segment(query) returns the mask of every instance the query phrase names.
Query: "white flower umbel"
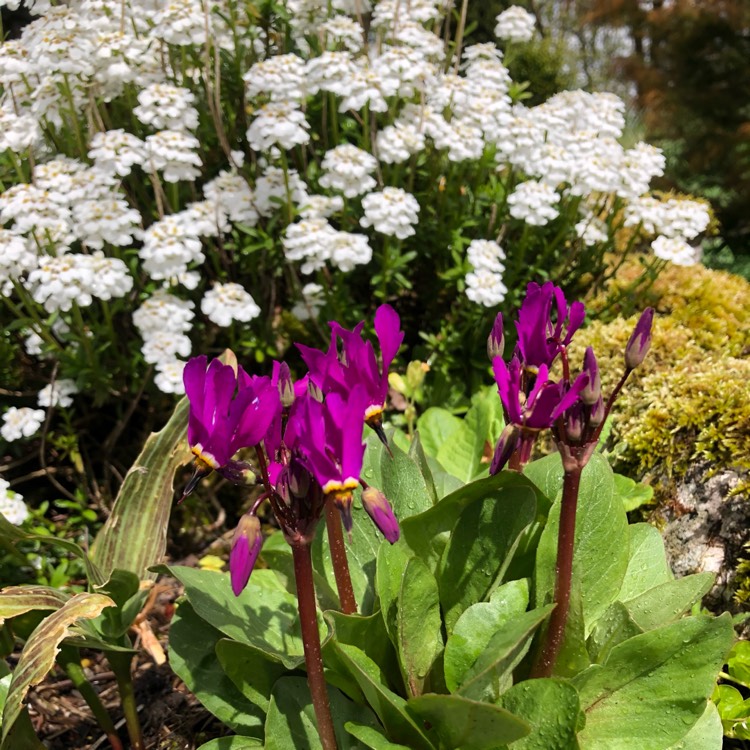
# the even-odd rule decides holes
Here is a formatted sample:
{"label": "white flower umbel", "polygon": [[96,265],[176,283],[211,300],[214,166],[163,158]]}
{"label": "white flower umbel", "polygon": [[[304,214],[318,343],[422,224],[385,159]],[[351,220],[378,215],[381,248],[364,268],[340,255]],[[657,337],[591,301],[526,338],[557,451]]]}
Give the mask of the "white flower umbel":
{"label": "white flower umbel", "polygon": [[97,132],[92,138],[88,155],[95,163],[96,167],[102,171],[122,177],[129,175],[134,165],[142,165],[146,158],[146,150],[145,143],[135,136],[121,129],[117,129],[104,132]]}
{"label": "white flower umbel", "polygon": [[322,268],[330,258],[332,237],[336,232],[324,218],[312,218],[288,225],[285,231],[285,235],[282,239],[286,259],[290,261],[305,261],[301,268],[302,274],[309,274]]}
{"label": "white flower umbel", "polygon": [[255,151],[266,151],[273,146],[277,146],[285,150],[308,143],[310,139],[308,131],[310,127],[306,120],[303,112],[291,102],[271,102],[261,107],[257,112],[255,118],[247,130],[248,145]]}
{"label": "white flower umbel", "polygon": [[50,256],[41,256],[38,260],[38,266],[30,272],[24,284],[31,293],[35,301],[43,306],[48,313],[70,310],[74,302],[81,307],[91,305],[92,297],[89,290],[93,281],[91,267],[87,256],[76,254],[66,254],[58,257]]}
{"label": "white flower umbel", "polygon": [[183,300],[162,289],[157,291],[143,302],[133,313],[133,323],[145,339],[149,334],[159,331],[164,331],[174,333],[188,333],[191,329],[194,316],[194,303],[188,300]]}
{"label": "white flower umbel", "polygon": [[326,35],[328,46],[334,46],[340,43],[350,51],[355,53],[360,51],[363,45],[364,37],[363,26],[347,16],[341,15],[331,17],[321,25],[321,31]]}
{"label": "white flower umbel", "polygon": [[190,339],[184,334],[165,331],[154,331],[147,336],[141,349],[144,359],[148,364],[157,364],[172,361],[178,357],[189,357],[192,348]]}
{"label": "white flower umbel", "polygon": [[350,272],[355,266],[369,263],[372,258],[372,249],[366,236],[359,234],[340,231],[336,231],[332,237],[330,250],[331,262],[343,272]]}
{"label": "white flower umbel", "polygon": [[206,29],[209,24],[206,17],[202,3],[198,0],[170,0],[170,3],[161,3],[156,6],[161,8],[154,17],[153,37],[163,40],[169,44],[181,46],[194,45],[203,45],[206,41]]}
{"label": "white flower umbel", "polygon": [[187,230],[201,237],[216,237],[229,231],[232,227],[227,220],[227,216],[221,204],[211,199],[190,203],[185,210],[173,215],[177,219],[183,223]]}
{"label": "white flower umbel", "polygon": [[144,165],[144,169],[149,172],[162,171],[164,180],[168,182],[193,181],[200,175],[201,159],[195,151],[199,148],[200,144],[197,138],[187,133],[171,130],[165,130],[146,137],[147,159]]}
{"label": "white flower umbel", "polygon": [[370,176],[377,169],[377,160],[371,154],[350,144],[344,144],[327,151],[323,158],[321,166],[323,173],[319,180],[320,185],[327,188],[339,190],[348,198],[352,198],[372,190],[376,185],[376,180]]}
{"label": "white flower umbel", "polygon": [[202,249],[202,244],[196,233],[188,229],[178,215],[170,215],[155,223],[144,232],[143,245],[139,252],[145,272],[154,280],[167,280],[187,271],[190,263],[202,263],[205,259]]}
{"label": "white flower umbel", "polygon": [[559,212],[555,206],[559,203],[560,195],[550,186],[541,182],[530,180],[519,184],[508,198],[509,212],[514,218],[522,219],[528,224],[535,226],[542,226],[558,216]]}
{"label": "white flower umbel", "polygon": [[61,379],[46,385],[38,394],[38,405],[41,407],[59,407],[66,408],[72,405],[73,401],[72,395],[78,394],[79,390],[74,380],[70,379]]}
{"label": "white flower umbel", "polygon": [[3,106],[0,110],[0,152],[8,150],[17,153],[21,153],[34,146],[40,141],[42,136],[40,127],[36,119],[30,115],[17,115]]}
{"label": "white flower umbel", "polygon": [[535,20],[535,16],[519,6],[510,6],[496,17],[496,26],[494,32],[497,37],[504,40],[514,42],[525,42],[530,40],[534,36]]}
{"label": "white flower umbel", "polygon": [[207,292],[201,302],[201,310],[212,322],[221,327],[229,327],[233,321],[248,322],[257,317],[261,311],[250,294],[239,284],[230,282],[225,284],[217,283]]}
{"label": "white flower umbel", "polygon": [[372,227],[379,232],[400,239],[404,239],[415,234],[414,226],[418,221],[419,205],[415,197],[400,188],[392,187],[385,187],[382,192],[371,193],[362,198],[362,204],[365,214],[360,220],[361,227]]}
{"label": "white flower umbel", "polygon": [[88,281],[87,290],[92,297],[107,301],[111,299],[125,296],[133,288],[133,280],[124,261],[117,258],[106,257],[102,251],[96,251],[92,255],[80,257],[87,259],[81,265],[88,265],[86,277]]}
{"label": "white flower umbel", "polygon": [[158,389],[164,393],[179,395],[183,395],[185,391],[183,380],[183,371],[186,363],[182,360],[173,359],[156,363],[156,374],[154,378],[154,382]]}
{"label": "white flower umbel", "polygon": [[255,204],[254,194],[243,177],[235,171],[220,171],[219,176],[204,185],[203,193],[206,198],[215,202],[227,216],[230,221],[244,224],[251,227],[257,224],[259,216]]}
{"label": "white flower umbel", "polygon": [[655,177],[663,175],[666,163],[665,157],[661,149],[639,141],[633,148],[625,150],[619,170],[620,184],[617,189],[617,194],[630,201],[642,195],[648,190],[651,180]]}
{"label": "white flower umbel", "polygon": [[307,63],[307,81],[308,93],[314,94],[321,90],[343,96],[346,92],[356,67],[352,57],[351,53],[342,51],[324,51],[320,56],[311,58]]}
{"label": "white flower umbel", "polygon": [[10,523],[17,526],[21,525],[29,517],[29,512],[27,507],[23,500],[22,495],[11,490],[8,482],[4,479],[0,477],[0,514]]}
{"label": "white flower umbel", "polygon": [[378,156],[383,163],[402,163],[408,160],[411,156],[425,150],[425,135],[422,129],[414,124],[406,122],[397,122],[393,125],[388,125],[377,133]]}
{"label": "white flower umbel", "polygon": [[507,289],[503,283],[501,274],[486,268],[479,268],[475,271],[467,274],[465,279],[466,285],[466,294],[469,299],[474,302],[489,307],[493,307],[499,304],[504,300],[507,293]]}
{"label": "white flower umbel", "polygon": [[305,321],[318,318],[319,312],[325,303],[324,288],[320,285],[312,282],[303,286],[301,291],[303,299],[294,304],[291,312],[298,320]]}
{"label": "white flower umbel", "polygon": [[674,237],[659,236],[652,242],[651,246],[655,256],[661,259],[670,261],[676,265],[685,266],[690,266],[698,264],[701,258],[701,251],[700,247],[693,247],[684,238]]}
{"label": "white flower umbel", "polygon": [[373,12],[372,24],[374,28],[387,27],[392,27],[405,21],[417,22],[421,24],[436,20],[440,17],[443,4],[442,0],[380,0],[376,5]]}
{"label": "white flower umbel", "polygon": [[255,63],[251,67],[243,76],[246,86],[247,99],[252,99],[260,94],[265,94],[273,101],[298,102],[306,97],[306,77],[305,60],[294,54],[288,54],[276,55]]}
{"label": "white flower umbel", "polygon": [[8,298],[13,292],[12,280],[17,279],[37,265],[37,253],[32,249],[26,239],[4,228],[0,228],[0,294]]}
{"label": "white flower umbel", "polygon": [[351,70],[351,77],[346,83],[345,90],[341,92],[342,100],[339,106],[339,112],[359,111],[367,104],[371,112],[386,112],[388,108],[387,98],[395,95],[399,88],[399,80],[392,72],[386,69],[379,70],[373,67],[362,65],[354,65]]}
{"label": "white flower umbel", "polygon": [[588,215],[575,224],[575,230],[578,236],[586,246],[590,246],[607,243],[609,238],[606,224],[600,219],[594,216]]}
{"label": "white flower umbel", "polygon": [[0,434],[8,443],[23,438],[27,438],[33,436],[40,428],[45,418],[45,411],[41,409],[35,409],[28,407],[10,407],[3,415],[3,424],[0,428]]}
{"label": "white flower umbel", "polygon": [[506,258],[505,252],[497,242],[490,240],[476,239],[471,241],[467,249],[467,259],[475,270],[484,269],[499,273],[501,273],[506,269],[502,261]]}
{"label": "white flower umbel", "polygon": [[323,218],[327,218],[340,211],[343,210],[344,204],[343,198],[338,196],[311,195],[306,197],[299,207],[299,215],[303,218],[313,218],[318,217]]}
{"label": "white flower umbel", "polygon": [[643,231],[647,234],[658,234],[668,237],[676,238],[693,239],[706,229],[710,221],[710,215],[705,203],[685,199],[671,198],[665,201],[660,200],[650,196],[643,196],[630,202],[625,208],[625,226],[636,226],[641,223]]}
{"label": "white flower umbel", "polygon": [[[255,207],[261,216],[268,217],[278,212],[288,200],[297,205],[303,204],[307,199],[307,186],[295,170],[289,170],[286,176],[282,169],[275,167],[267,167],[262,176],[255,183]],[[287,186],[289,194],[287,196]]]}
{"label": "white flower umbel", "polygon": [[139,92],[138,97],[139,105],[133,109],[133,114],[143,123],[157,130],[190,131],[197,129],[199,119],[197,110],[193,105],[195,101],[195,96],[189,89],[161,83],[154,83]]}
{"label": "white flower umbel", "polygon": [[140,235],[141,216],[137,210],[129,207],[127,201],[113,198],[108,200],[84,201],[73,206],[74,229],[79,239],[90,248],[97,249],[102,249],[105,243],[121,247],[130,245],[135,237]]}

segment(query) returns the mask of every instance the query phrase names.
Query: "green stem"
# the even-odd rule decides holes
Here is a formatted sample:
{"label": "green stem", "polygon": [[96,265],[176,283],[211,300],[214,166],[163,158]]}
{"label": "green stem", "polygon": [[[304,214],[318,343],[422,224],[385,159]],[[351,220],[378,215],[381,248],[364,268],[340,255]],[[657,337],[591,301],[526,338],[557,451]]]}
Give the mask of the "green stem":
{"label": "green stem", "polygon": [[131,674],[131,667],[132,657],[129,653],[113,652],[107,656],[116,678],[126,724],[131,743],[132,750],[146,750],[137,709]]}
{"label": "green stem", "polygon": [[573,562],[577,503],[582,469],[577,467],[565,472],[564,477],[560,519],[559,526],[555,592],[554,601],[556,606],[552,613],[539,656],[531,673],[532,679],[551,676],[563,642],[569,612]]}
{"label": "green stem", "polygon": [[323,750],[337,750],[337,745],[323,669],[320,638],[318,629],[316,600],[314,586],[310,543],[305,541],[291,543],[292,550],[300,620],[308,682]]}
{"label": "green stem", "polygon": [[80,653],[75,647],[62,645],[57,660],[65,671],[75,687],[80,693],[90,708],[100,726],[107,736],[113,750],[123,750],[123,746],[111,717],[93,686],[87,679],[80,662]]}
{"label": "green stem", "polygon": [[328,539],[331,552],[332,563],[340,602],[341,610],[344,614],[357,614],[357,606],[352,584],[344,540],[340,515],[330,502],[326,502],[326,523]]}

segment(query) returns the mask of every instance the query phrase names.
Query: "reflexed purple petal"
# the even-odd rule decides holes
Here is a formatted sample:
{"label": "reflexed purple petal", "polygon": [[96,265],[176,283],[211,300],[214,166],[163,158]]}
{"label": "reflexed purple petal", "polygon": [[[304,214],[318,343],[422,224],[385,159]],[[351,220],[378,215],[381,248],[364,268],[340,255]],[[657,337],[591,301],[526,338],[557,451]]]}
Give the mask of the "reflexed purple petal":
{"label": "reflexed purple petal", "polygon": [[495,449],[489,473],[493,475],[497,474],[505,466],[517,447],[520,435],[519,429],[513,423],[506,426],[501,434]]}
{"label": "reflexed purple petal", "polygon": [[183,380],[187,397],[190,403],[188,426],[188,443],[193,446],[205,439],[202,426],[207,360],[206,355],[190,358],[183,371]]}
{"label": "reflexed purple petal", "polygon": [[519,397],[520,391],[520,364],[516,356],[512,359],[509,367],[499,356],[493,360],[493,370],[500,397],[510,422],[520,423],[522,419]]}
{"label": "reflexed purple petal", "polygon": [[554,421],[577,401],[583,388],[588,384],[588,375],[582,372],[571,385],[570,389],[564,394],[555,408],[552,413],[552,420]]}
{"label": "reflexed purple petal", "polygon": [[248,582],[262,545],[262,534],[259,520],[254,515],[246,514],[241,518],[235,533],[229,560],[231,585],[235,596],[239,596],[246,586]]}
{"label": "reflexed purple petal", "polygon": [[564,345],[568,345],[576,331],[580,328],[584,321],[586,313],[584,304],[579,301],[575,301],[571,304],[568,321],[567,333],[563,342]]}
{"label": "reflexed purple petal", "polygon": [[533,407],[539,394],[548,383],[549,377],[549,371],[547,365],[540,365],[533,387],[526,401],[526,407],[525,411]]}
{"label": "reflexed purple petal", "polygon": [[374,318],[374,326],[379,342],[382,355],[382,366],[383,372],[386,376],[389,366],[396,355],[404,339],[404,333],[400,328],[400,317],[390,305],[384,303],[376,311]]}
{"label": "reflexed purple petal", "polygon": [[640,317],[630,338],[625,351],[625,362],[628,369],[634,369],[640,365],[643,361],[650,348],[652,337],[652,326],[654,313],[654,309],[649,307],[644,310]]}
{"label": "reflexed purple petal", "polygon": [[378,528],[383,534],[387,541],[393,544],[398,541],[400,534],[398,522],[388,501],[384,494],[375,488],[369,487],[362,492],[361,498],[363,507]]}

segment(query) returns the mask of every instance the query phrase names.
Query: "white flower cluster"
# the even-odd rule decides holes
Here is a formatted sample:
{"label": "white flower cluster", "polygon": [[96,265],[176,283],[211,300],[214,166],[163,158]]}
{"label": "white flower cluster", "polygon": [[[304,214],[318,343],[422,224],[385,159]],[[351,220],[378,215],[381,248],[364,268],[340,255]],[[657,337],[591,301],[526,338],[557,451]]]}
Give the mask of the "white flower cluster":
{"label": "white flower cluster", "polygon": [[133,109],[133,114],[143,123],[157,130],[169,130],[173,131],[194,130],[198,125],[198,112],[193,105],[195,97],[189,89],[161,83],[154,83],[143,89],[138,95],[139,105]]}
{"label": "white flower cluster", "polygon": [[17,526],[22,524],[29,517],[29,512],[27,507],[23,500],[22,495],[11,490],[8,482],[4,478],[0,477],[0,514],[10,523]]}
{"label": "white flower cluster", "polygon": [[502,281],[504,269],[505,252],[497,242],[490,240],[472,240],[467,249],[467,259],[474,269],[465,276],[466,296],[473,302],[489,307],[496,306],[504,300],[508,290]]}
{"label": "white flower cluster", "polygon": [[494,32],[497,37],[504,40],[514,42],[524,42],[528,41],[533,37],[535,25],[535,16],[519,6],[510,6],[499,14],[496,19],[496,26]]}
{"label": "white flower cluster", "polygon": [[396,237],[402,240],[415,234],[414,226],[417,222],[420,207],[415,197],[400,188],[392,187],[386,187],[380,192],[370,193],[363,198],[362,203],[365,215],[360,219],[360,224],[364,227],[372,227],[377,231],[383,234]]}
{"label": "white flower cluster", "polygon": [[61,379],[47,385],[38,393],[38,405],[45,408],[52,407],[59,407],[66,408],[72,405],[73,401],[72,396],[79,392],[77,385],[72,379]]}
{"label": "white flower cluster", "polygon": [[225,284],[215,283],[212,289],[205,294],[201,303],[201,311],[215,324],[222,327],[229,327],[233,321],[248,322],[258,316],[261,311],[250,294],[239,284],[231,282]]}
{"label": "white flower cluster", "polygon": [[510,215],[534,226],[542,226],[558,216],[559,212],[555,206],[559,203],[560,196],[550,185],[534,180],[529,180],[518,185],[512,194],[508,196],[507,201]]}
{"label": "white flower cluster", "polygon": [[0,434],[5,441],[9,442],[33,436],[40,428],[45,418],[45,412],[41,409],[35,409],[28,407],[9,407],[3,415],[3,424],[0,428]]}

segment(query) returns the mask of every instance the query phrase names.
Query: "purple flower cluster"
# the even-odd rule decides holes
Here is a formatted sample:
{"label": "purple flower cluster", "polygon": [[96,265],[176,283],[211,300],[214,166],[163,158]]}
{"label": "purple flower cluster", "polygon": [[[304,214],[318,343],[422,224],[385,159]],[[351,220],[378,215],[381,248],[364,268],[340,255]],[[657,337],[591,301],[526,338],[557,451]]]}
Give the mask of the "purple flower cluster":
{"label": "purple flower cluster", "polygon": [[[582,371],[577,377],[571,378],[566,348],[585,319],[584,303],[576,301],[569,305],[562,290],[551,282],[542,284],[528,283],[526,296],[519,311],[516,324],[517,344],[509,363],[503,360],[504,335],[502,315],[497,315],[487,346],[507,424],[496,445],[490,472],[496,475],[507,463],[516,470],[529,461],[534,443],[542,430],[551,429],[562,455],[564,468],[581,467],[588,461],[598,441],[602,426],[618,393],[631,371],[642,362],[650,346],[653,311],[650,307],[641,316],[625,350],[625,372],[606,404],[603,399],[598,365],[592,347],[586,350]],[[557,357],[561,360],[562,378],[556,381],[549,376]]]}
{"label": "purple flower cluster", "polygon": [[399,537],[399,526],[385,495],[363,482],[360,476],[364,457],[363,426],[368,423],[384,441],[382,415],[387,395],[388,369],[403,340],[399,317],[390,305],[382,305],[375,314],[375,329],[381,349],[380,364],[373,345],[362,338],[363,322],[350,331],[332,321],[330,346],[326,352],[298,345],[309,372],[294,383],[286,363],[275,362],[272,377],[249,376],[244,369],[214,360],[209,364],[205,355],[191,359],[184,369],[184,384],[190,404],[188,441],[195,458],[196,470],[184,493],[188,494],[204,476],[215,470],[231,481],[240,482],[256,477],[249,465],[233,458],[241,448],[255,448],[264,490],[252,508],[241,520],[235,532],[230,558],[230,577],[235,595],[245,588],[262,545],[261,527],[256,514],[261,502],[268,500],[288,542],[311,541],[328,501],[339,509],[345,528],[351,531],[353,490],[362,485],[362,505],[388,541],[395,544]]}

